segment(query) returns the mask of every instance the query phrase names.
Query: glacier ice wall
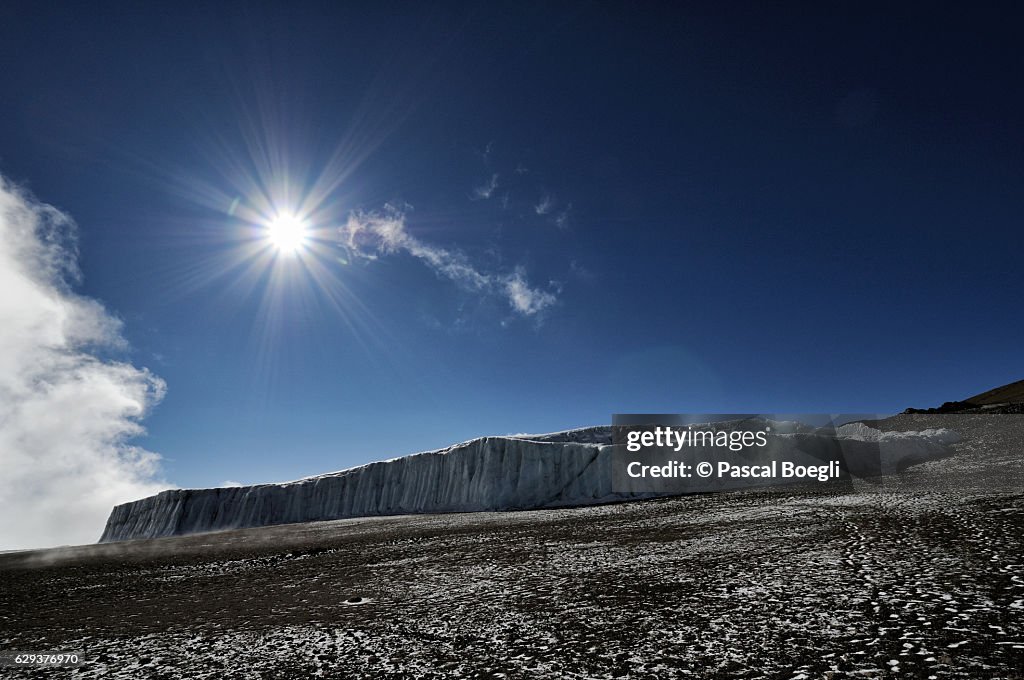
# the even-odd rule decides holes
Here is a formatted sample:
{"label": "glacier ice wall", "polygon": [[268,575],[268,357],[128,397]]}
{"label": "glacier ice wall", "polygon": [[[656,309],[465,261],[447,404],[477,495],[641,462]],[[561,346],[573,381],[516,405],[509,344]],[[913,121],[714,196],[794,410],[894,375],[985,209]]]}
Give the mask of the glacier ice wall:
{"label": "glacier ice wall", "polygon": [[208,531],[364,516],[443,512],[509,510],[603,503],[623,498],[611,491],[611,457],[602,452],[610,446],[569,441],[571,437],[548,436],[549,442],[513,437],[483,437],[442,450],[421,453],[282,484],[224,488],[171,490],[113,508],[100,542],[187,534]]}
{"label": "glacier ice wall", "polygon": [[[610,427],[596,427],[542,435],[479,438],[441,450],[425,452],[286,483],[223,488],[170,490],[113,508],[100,542],[149,538],[270,525],[369,516],[427,513],[516,510],[588,505],[665,495],[648,491],[613,490],[614,449]],[[814,452],[819,458],[839,441],[848,458],[872,458],[876,461],[865,474],[880,474],[946,454],[956,435],[945,430],[893,435],[861,426],[847,427],[829,435],[782,435],[783,446]],[[861,452],[867,442],[876,442],[864,457]]]}

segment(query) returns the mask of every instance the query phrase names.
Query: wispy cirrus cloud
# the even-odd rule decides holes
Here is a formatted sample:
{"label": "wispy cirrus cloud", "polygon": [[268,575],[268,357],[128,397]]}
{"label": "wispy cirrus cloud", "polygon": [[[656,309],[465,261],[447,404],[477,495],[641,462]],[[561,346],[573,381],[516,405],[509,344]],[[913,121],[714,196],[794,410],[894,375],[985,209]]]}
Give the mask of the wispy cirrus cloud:
{"label": "wispy cirrus cloud", "polygon": [[504,277],[502,285],[512,307],[518,312],[525,315],[534,315],[553,305],[557,301],[554,294],[529,286],[522,270],[518,268],[512,275]]}
{"label": "wispy cirrus cloud", "polygon": [[552,293],[530,285],[522,268],[503,273],[486,272],[474,265],[462,252],[428,244],[409,233],[406,227],[404,212],[393,206],[387,206],[383,212],[357,211],[350,213],[347,221],[339,230],[340,240],[353,256],[376,260],[379,256],[406,253],[422,261],[438,274],[447,278],[467,290],[489,295],[499,295],[505,298],[512,309],[521,316],[536,316],[556,303],[556,296]]}
{"label": "wispy cirrus cloud", "polygon": [[483,184],[474,188],[472,196],[475,200],[485,200],[491,198],[498,186],[499,174],[493,174],[489,180]]}
{"label": "wispy cirrus cloud", "polygon": [[145,432],[140,422],[165,393],[165,382],[142,367],[102,358],[103,353],[125,347],[120,322],[94,300],[75,294],[70,287],[79,280],[74,223],[57,209],[41,203],[0,176],[0,468],[0,550],[95,542],[113,506],[171,487],[159,478],[159,456],[129,442]]}
{"label": "wispy cirrus cloud", "polygon": [[560,229],[567,229],[570,225],[570,216],[572,209],[572,205],[571,203],[557,213],[553,221],[556,226]]}
{"label": "wispy cirrus cloud", "polygon": [[539,201],[534,207],[536,214],[542,216],[549,214],[554,207],[554,198],[549,194],[544,194]]}
{"label": "wispy cirrus cloud", "polygon": [[534,212],[541,217],[545,217],[551,223],[563,230],[567,229],[570,224],[570,220],[573,207],[571,203],[559,203],[551,193],[544,192],[538,201],[533,207]]}

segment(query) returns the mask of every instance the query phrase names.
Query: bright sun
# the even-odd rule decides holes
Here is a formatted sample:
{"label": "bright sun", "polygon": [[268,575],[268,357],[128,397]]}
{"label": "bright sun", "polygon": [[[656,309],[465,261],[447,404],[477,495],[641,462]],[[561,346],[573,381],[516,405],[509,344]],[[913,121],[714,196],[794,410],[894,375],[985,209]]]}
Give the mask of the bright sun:
{"label": "bright sun", "polygon": [[268,238],[271,244],[280,252],[284,254],[293,253],[298,250],[305,244],[307,236],[307,225],[303,220],[293,214],[281,213],[268,224]]}

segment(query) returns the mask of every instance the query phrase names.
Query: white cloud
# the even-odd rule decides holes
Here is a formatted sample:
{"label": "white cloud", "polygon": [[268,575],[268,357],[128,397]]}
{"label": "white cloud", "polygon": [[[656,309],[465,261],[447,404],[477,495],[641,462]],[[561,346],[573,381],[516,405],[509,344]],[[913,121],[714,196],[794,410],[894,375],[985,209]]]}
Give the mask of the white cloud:
{"label": "white cloud", "polygon": [[554,304],[556,299],[553,294],[532,288],[528,285],[521,271],[517,270],[512,276],[507,277],[504,281],[505,290],[511,305],[518,312],[524,315],[533,315]]}
{"label": "white cloud", "polygon": [[352,255],[375,260],[379,255],[405,252],[421,260],[437,273],[446,277],[468,290],[488,294],[499,294],[505,297],[514,311],[525,316],[533,316],[554,304],[557,298],[552,294],[530,286],[522,269],[518,268],[512,273],[489,273],[480,271],[460,252],[429,245],[412,236],[406,229],[404,213],[390,205],[383,213],[357,211],[350,214],[347,222],[339,230],[342,243]]}
{"label": "white cloud", "polygon": [[567,229],[570,222],[570,213],[572,209],[572,204],[568,204],[566,208],[560,211],[554,219],[555,225],[560,229]]}
{"label": "white cloud", "polygon": [[544,194],[541,199],[534,207],[536,214],[541,216],[546,215],[554,208],[554,199],[549,194]]}
{"label": "white cloud", "polygon": [[482,200],[489,199],[497,188],[499,175],[497,174],[493,174],[488,182],[482,185],[474,188],[473,193],[473,198],[476,200]]}
{"label": "white cloud", "polygon": [[78,281],[74,223],[55,208],[39,203],[0,176],[0,467],[0,550],[96,542],[114,505],[152,494],[171,486],[159,480],[159,456],[129,442],[145,432],[139,422],[164,395],[165,383],[145,369],[98,357],[98,350],[124,348],[120,322],[95,301],[75,294],[69,285]]}
{"label": "white cloud", "polygon": [[242,483],[234,480],[223,480],[218,486],[218,488],[225,488],[242,487],[243,485]]}

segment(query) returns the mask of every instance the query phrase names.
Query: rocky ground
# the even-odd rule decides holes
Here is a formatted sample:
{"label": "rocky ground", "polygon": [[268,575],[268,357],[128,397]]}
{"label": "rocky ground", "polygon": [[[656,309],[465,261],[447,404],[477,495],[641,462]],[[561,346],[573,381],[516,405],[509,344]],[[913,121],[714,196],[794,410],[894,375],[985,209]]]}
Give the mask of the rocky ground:
{"label": "rocky ground", "polygon": [[86,663],[78,669],[0,669],[2,677],[167,678],[679,678],[1024,678],[1024,416],[902,416],[884,422],[888,429],[951,427],[967,437],[954,455],[881,480],[686,497],[579,509],[345,520],[0,556],[0,650],[82,650]]}

